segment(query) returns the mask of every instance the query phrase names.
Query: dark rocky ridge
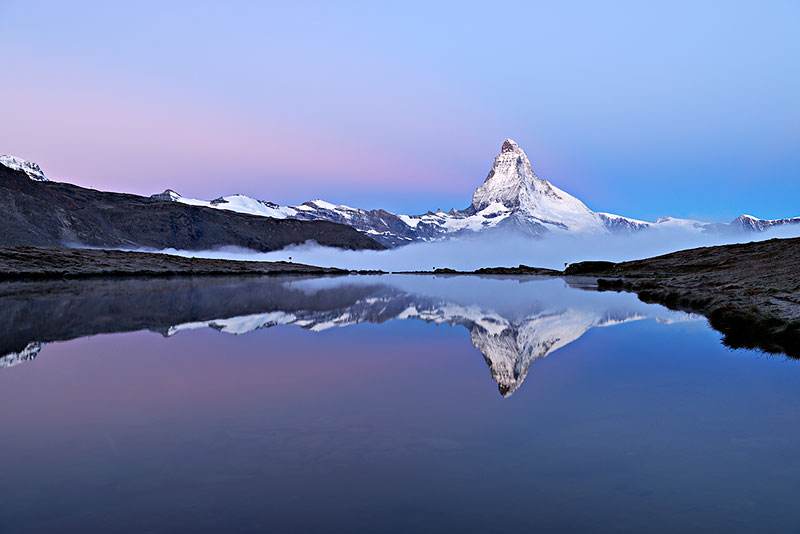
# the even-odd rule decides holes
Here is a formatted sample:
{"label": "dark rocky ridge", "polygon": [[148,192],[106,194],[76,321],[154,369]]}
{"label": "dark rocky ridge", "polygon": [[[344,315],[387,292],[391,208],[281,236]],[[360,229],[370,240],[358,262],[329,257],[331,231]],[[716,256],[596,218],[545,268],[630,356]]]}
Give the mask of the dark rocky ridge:
{"label": "dark rocky ridge", "polygon": [[0,248],[0,280],[71,278],[98,277],[199,275],[286,274],[305,274],[312,275],[345,274],[349,271],[287,262],[270,262],[238,261],[180,257],[166,254],[87,249],[51,249],[31,247]]}
{"label": "dark rocky ridge", "polygon": [[269,251],[308,241],[315,241],[322,245],[351,249],[381,249],[385,247],[351,227],[327,221],[280,220],[166,201],[130,194],[98,191],[65,183],[32,180],[23,172],[0,166],[0,246],[26,246],[57,247],[70,244],[109,248],[133,247],[205,250],[226,246],[235,246],[261,251]]}
{"label": "dark rocky ridge", "polygon": [[642,301],[662,304],[670,308],[699,313],[709,318],[710,325],[724,334],[724,342],[731,347],[756,348],[769,352],[783,352],[794,357],[800,357],[800,237],[684,250],[648,259],[616,263],[591,261],[570,264],[564,272],[566,276],[597,276],[597,288],[604,290],[622,290],[635,292]]}

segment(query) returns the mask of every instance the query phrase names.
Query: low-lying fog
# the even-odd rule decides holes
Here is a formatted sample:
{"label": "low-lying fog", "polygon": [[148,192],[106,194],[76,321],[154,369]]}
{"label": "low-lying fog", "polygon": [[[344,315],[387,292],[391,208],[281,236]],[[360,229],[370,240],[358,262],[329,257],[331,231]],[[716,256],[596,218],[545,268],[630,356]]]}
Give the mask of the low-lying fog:
{"label": "low-lying fog", "polygon": [[156,251],[184,256],[243,260],[286,261],[350,269],[378,269],[388,271],[423,270],[445,267],[463,270],[471,270],[483,267],[524,265],[561,269],[568,263],[585,260],[600,260],[619,261],[644,258],[683,249],[705,246],[756,241],[779,237],[800,237],[799,225],[761,233],[745,233],[729,235],[708,234],[687,230],[671,230],[653,229],[634,234],[590,236],[580,235],[552,234],[540,239],[514,234],[484,233],[474,236],[427,243],[418,243],[383,251],[351,251],[325,247],[312,243],[289,247],[275,252],[261,253],[250,250],[228,248],[209,251],[191,251],[168,249]]}

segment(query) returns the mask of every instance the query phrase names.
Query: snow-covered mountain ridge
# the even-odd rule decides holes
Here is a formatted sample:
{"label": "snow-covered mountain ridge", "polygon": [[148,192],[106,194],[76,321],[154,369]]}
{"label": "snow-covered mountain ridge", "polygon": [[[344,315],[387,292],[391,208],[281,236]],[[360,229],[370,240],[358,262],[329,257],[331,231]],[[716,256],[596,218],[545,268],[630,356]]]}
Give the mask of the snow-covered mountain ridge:
{"label": "snow-covered mountain ridge", "polygon": [[736,226],[746,231],[754,231],[761,232],[778,226],[787,225],[800,224],[800,217],[785,218],[779,219],[761,219],[747,214],[743,214],[735,219],[730,223],[732,226]]}
{"label": "snow-covered mountain ridge", "polygon": [[286,206],[241,195],[231,195],[208,201],[186,198],[169,189],[154,198],[269,217],[308,220],[324,220],[350,225],[388,246],[397,246],[417,241],[431,241],[449,237],[498,229],[507,229],[533,236],[540,236],[550,232],[593,234],[629,233],[658,229],[676,229],[695,232],[761,231],[785,224],[800,224],[800,217],[775,220],[763,220],[744,214],[728,224],[711,223],[687,219],[664,217],[652,222],[604,212],[595,212],[580,200],[536,175],[525,151],[513,139],[505,139],[484,182],[473,192],[471,205],[462,210],[432,211],[418,215],[395,214],[381,209],[367,210],[320,200],[314,200],[293,206]]}
{"label": "snow-covered mountain ridge", "polygon": [[38,181],[49,181],[38,164],[30,162],[18,157],[10,155],[0,155],[0,164],[17,171],[23,171],[30,179]]}
{"label": "snow-covered mountain ridge", "polygon": [[[599,235],[669,229],[696,232],[762,232],[779,226],[800,224],[800,217],[769,220],[743,215],[726,224],[666,217],[651,222],[604,212],[595,212],[580,200],[536,175],[525,151],[513,139],[505,139],[483,183],[473,192],[471,204],[466,209],[439,210],[417,215],[397,214],[381,209],[363,209],[316,199],[292,207],[237,194],[218,198],[210,201],[184,197],[170,189],[150,197],[156,200],[179,203],[278,219],[291,219],[315,221],[329,221],[350,226],[385,245],[393,247],[419,241],[432,241],[450,237],[502,229],[537,237],[551,232]],[[13,156],[0,156],[0,164],[24,173],[33,180],[49,181],[38,165]]]}
{"label": "snow-covered mountain ridge", "polygon": [[157,194],[153,198],[277,218],[290,218],[304,220],[325,220],[349,225],[367,234],[386,245],[396,246],[416,241],[427,241],[499,228],[506,228],[537,236],[553,231],[557,232],[606,233],[610,231],[603,218],[593,212],[579,200],[536,175],[524,150],[513,140],[505,139],[483,184],[474,192],[471,205],[464,209],[445,211],[439,210],[417,215],[396,214],[380,209],[367,210],[315,199],[296,206],[285,206],[241,195],[231,195],[208,201],[182,197],[172,190]]}

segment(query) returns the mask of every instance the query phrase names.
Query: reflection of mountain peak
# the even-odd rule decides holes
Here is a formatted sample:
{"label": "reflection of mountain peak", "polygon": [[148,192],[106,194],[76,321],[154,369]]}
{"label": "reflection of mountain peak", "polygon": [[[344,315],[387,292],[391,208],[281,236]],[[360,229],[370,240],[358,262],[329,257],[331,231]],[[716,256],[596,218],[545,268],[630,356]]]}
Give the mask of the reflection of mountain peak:
{"label": "reflection of mountain peak", "polygon": [[35,358],[45,342],[67,340],[90,335],[150,329],[168,336],[205,327],[236,335],[281,325],[291,325],[315,332],[362,323],[379,324],[394,320],[413,320],[464,327],[469,331],[472,343],[481,352],[502,395],[507,396],[519,388],[527,376],[531,364],[581,337],[588,329],[644,318],[640,311],[653,309],[642,303],[632,305],[620,297],[582,292],[564,287],[560,282],[543,281],[505,293],[511,286],[503,282],[461,278],[454,287],[444,280],[429,284],[402,277],[386,277],[376,283],[369,279],[296,279],[281,278],[190,280],[59,281],[22,284],[17,294],[11,285],[0,307],[0,326],[4,332],[0,347],[0,367],[8,367]]}
{"label": "reflection of mountain peak", "polygon": [[576,340],[592,327],[606,326],[643,318],[636,313],[601,314],[579,310],[568,309],[560,312],[537,314],[510,325],[499,333],[493,333],[476,324],[471,330],[471,339],[474,346],[482,353],[503,396],[509,396],[520,387],[526,377],[530,366],[535,360],[543,358],[558,349]]}
{"label": "reflection of mountain peak", "polygon": [[378,286],[375,296],[361,298],[345,307],[325,310],[294,310],[290,312],[274,312],[177,325],[169,328],[166,335],[172,335],[180,331],[209,327],[225,333],[239,334],[280,325],[294,325],[315,332],[362,323],[381,323],[391,320],[420,320],[431,323],[463,326],[469,330],[472,343],[482,354],[502,395],[509,396],[522,385],[533,362],[576,340],[592,327],[607,326],[644,318],[633,312],[592,311],[568,309],[556,312],[541,313],[513,321],[494,311],[486,310],[474,305],[466,306],[452,302],[394,291]]}

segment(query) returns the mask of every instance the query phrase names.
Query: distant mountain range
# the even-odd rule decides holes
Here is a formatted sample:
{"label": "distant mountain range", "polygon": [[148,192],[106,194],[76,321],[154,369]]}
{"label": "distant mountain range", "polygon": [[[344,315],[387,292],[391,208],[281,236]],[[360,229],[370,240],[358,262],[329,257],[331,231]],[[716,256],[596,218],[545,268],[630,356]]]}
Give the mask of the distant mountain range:
{"label": "distant mountain range", "polygon": [[[308,226],[301,231],[287,223],[291,221],[334,223],[355,229],[358,233],[387,247],[492,231],[507,230],[537,237],[550,233],[572,233],[598,235],[666,229],[717,233],[760,232],[781,226],[800,224],[800,217],[769,220],[743,214],[727,224],[667,217],[651,222],[609,213],[593,211],[578,199],[535,174],[528,157],[515,141],[506,138],[485,180],[474,192],[470,206],[462,210],[432,211],[418,215],[397,214],[381,209],[361,209],[315,199],[292,207],[237,194],[208,201],[184,197],[170,189],[148,198],[118,193],[105,193],[49,181],[38,165],[12,156],[0,156],[0,168],[10,169],[36,183],[47,204],[32,203],[25,211],[16,206],[21,187],[3,187],[4,181],[0,181],[0,193],[5,192],[12,208],[5,224],[20,227],[35,226],[40,216],[22,218],[26,211],[44,210],[50,232],[46,240],[76,241],[99,246],[156,246],[194,249],[224,245],[233,245],[269,251],[280,243],[295,243],[304,237],[327,245],[348,248],[376,248],[367,241],[346,235],[337,229]],[[95,225],[82,234],[76,231],[82,216],[98,214],[104,210],[115,210],[128,215],[104,218],[103,224]],[[241,215],[274,221],[268,229],[263,224],[236,219]],[[142,228],[137,232],[129,218],[141,219]],[[168,205],[190,207],[191,211],[169,210]],[[31,237],[38,240],[46,229],[38,228]],[[17,244],[44,244],[18,238]],[[237,231],[220,232],[209,223],[219,227]],[[74,206],[80,198],[80,211],[68,208]],[[225,213],[231,216],[212,216],[209,212]],[[57,202],[51,193],[58,191],[60,198]],[[108,235],[96,235],[103,228]]]}
{"label": "distant mountain range", "polygon": [[316,221],[323,220],[349,225],[390,247],[421,241],[431,241],[449,237],[500,229],[508,229],[532,236],[541,236],[550,232],[562,232],[595,234],[626,233],[657,229],[681,229],[690,231],[727,233],[746,231],[760,232],[779,226],[800,223],[800,217],[772,220],[759,219],[750,215],[743,215],[728,223],[714,223],[670,217],[664,217],[652,222],[609,213],[591,211],[583,202],[535,174],[528,157],[514,140],[505,139],[484,182],[474,191],[471,205],[462,210],[432,211],[419,215],[396,214],[382,209],[369,210],[334,204],[323,200],[314,200],[293,206],[282,205],[241,195],[224,196],[210,201],[187,198],[170,189],[151,197],[156,199],[274,218]]}

